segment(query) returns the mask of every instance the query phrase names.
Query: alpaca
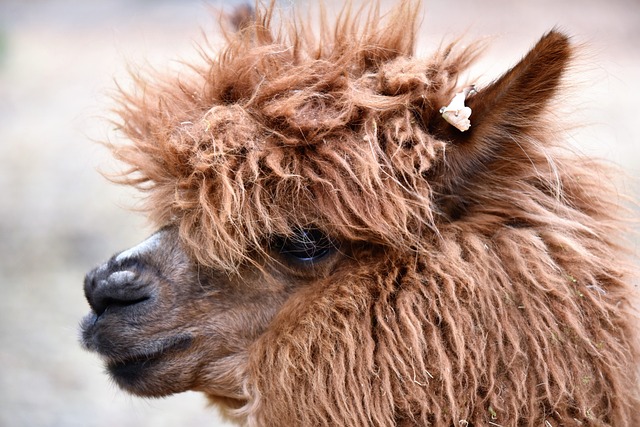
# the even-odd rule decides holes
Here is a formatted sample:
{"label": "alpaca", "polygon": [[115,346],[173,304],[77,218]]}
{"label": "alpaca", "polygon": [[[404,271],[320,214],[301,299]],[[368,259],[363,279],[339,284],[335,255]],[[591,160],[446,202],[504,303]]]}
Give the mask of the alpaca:
{"label": "alpaca", "polygon": [[84,289],[91,311],[82,324],[82,345],[103,356],[109,374],[122,389],[139,396],[158,397],[189,390],[201,391],[237,423],[254,426],[376,425],[495,426],[640,426],[638,379],[639,347],[633,307],[632,273],[618,240],[625,230],[606,169],[596,161],[572,154],[563,143],[554,108],[576,50],[567,36],[555,30],[545,34],[521,61],[492,83],[476,88],[462,82],[462,76],[479,54],[479,44],[442,46],[427,59],[414,56],[418,2],[404,0],[384,16],[375,5],[356,14],[346,7],[332,27],[325,18],[315,36],[299,18],[275,20],[273,4],[243,15],[239,31],[226,34],[227,46],[217,54],[202,54],[202,62],[177,75],[159,74],[136,78],[136,88],[119,97],[119,128],[129,142],[110,144],[116,157],[129,166],[117,180],[144,191],[147,210],[158,230],[146,242],[116,255],[86,275]]}

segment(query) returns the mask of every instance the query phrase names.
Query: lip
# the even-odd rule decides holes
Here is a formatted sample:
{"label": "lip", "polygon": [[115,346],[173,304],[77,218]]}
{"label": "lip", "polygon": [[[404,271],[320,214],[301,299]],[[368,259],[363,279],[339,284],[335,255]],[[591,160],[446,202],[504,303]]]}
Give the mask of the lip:
{"label": "lip", "polygon": [[152,368],[168,355],[185,350],[191,346],[193,339],[190,335],[183,335],[164,340],[151,346],[153,348],[146,352],[142,352],[123,356],[116,358],[108,358],[106,363],[108,371],[117,379],[121,379],[127,382],[134,380],[148,370]]}

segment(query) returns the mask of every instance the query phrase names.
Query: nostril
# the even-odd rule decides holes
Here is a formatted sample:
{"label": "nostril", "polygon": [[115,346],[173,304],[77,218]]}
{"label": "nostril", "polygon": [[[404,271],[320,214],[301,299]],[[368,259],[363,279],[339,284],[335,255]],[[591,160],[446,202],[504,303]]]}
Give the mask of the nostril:
{"label": "nostril", "polygon": [[93,308],[97,316],[100,316],[110,308],[121,307],[125,307],[132,306],[150,299],[150,296],[142,296],[142,297],[131,299],[122,299],[109,297],[99,298]]}
{"label": "nostril", "polygon": [[86,275],[84,285],[86,298],[93,311],[99,316],[103,315],[108,309],[117,308],[130,308],[146,301],[150,299],[152,295],[152,290],[150,286],[140,282],[137,274],[131,271],[126,270],[122,271],[109,272],[105,267],[94,271]]}

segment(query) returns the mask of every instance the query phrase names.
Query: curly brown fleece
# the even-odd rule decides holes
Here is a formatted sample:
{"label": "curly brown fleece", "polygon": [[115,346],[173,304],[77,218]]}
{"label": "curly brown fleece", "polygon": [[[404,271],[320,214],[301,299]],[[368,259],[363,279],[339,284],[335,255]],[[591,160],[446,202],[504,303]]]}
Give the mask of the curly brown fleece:
{"label": "curly brown fleece", "polygon": [[366,16],[345,9],[333,27],[323,18],[319,37],[313,35],[299,18],[277,27],[273,5],[260,9],[238,34],[227,34],[228,46],[217,54],[204,54],[202,64],[190,64],[194,73],[137,79],[137,92],[122,96],[120,127],[132,144],[113,146],[116,156],[132,167],[123,180],[147,191],[147,208],[157,225],[178,224],[183,241],[200,264],[232,272],[262,252],[272,235],[285,236],[311,224],[340,241],[367,242],[377,249],[375,262],[362,263],[340,279],[293,294],[252,349],[245,387],[251,398],[236,414],[255,425],[425,425],[448,426],[640,425],[637,368],[640,357],[628,275],[617,240],[621,231],[616,197],[601,165],[566,152],[553,121],[552,106],[574,51],[568,38],[557,31],[548,32],[520,63],[467,101],[473,111],[470,130],[462,134],[445,122],[438,112],[461,88],[460,78],[475,58],[480,46],[443,46],[427,59],[414,56],[418,3],[404,0],[384,18],[373,5]]}

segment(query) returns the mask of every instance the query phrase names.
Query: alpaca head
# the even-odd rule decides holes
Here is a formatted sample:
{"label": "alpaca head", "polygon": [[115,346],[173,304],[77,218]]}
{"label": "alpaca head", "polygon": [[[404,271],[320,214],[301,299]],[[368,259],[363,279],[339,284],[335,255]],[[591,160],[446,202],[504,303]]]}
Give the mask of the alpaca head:
{"label": "alpaca head", "polygon": [[325,24],[317,37],[293,24],[274,29],[273,8],[260,12],[236,34],[229,35],[227,48],[190,68],[191,74],[137,79],[139,91],[121,95],[121,129],[132,143],[113,146],[115,155],[131,167],[120,180],[146,191],[147,209],[160,230],[138,246],[118,254],[86,276],[84,289],[92,311],[83,322],[83,344],[104,357],[109,373],[124,389],[141,396],[159,396],[196,389],[234,410],[239,419],[269,425],[432,423],[438,425],[483,424],[497,416],[508,422],[597,418],[606,424],[627,417],[633,401],[632,378],[619,375],[636,357],[625,316],[629,292],[622,269],[615,261],[613,207],[597,166],[586,160],[567,161],[556,140],[548,113],[573,53],[568,37],[554,30],[544,36],[520,62],[488,86],[472,89],[461,77],[476,56],[478,47],[445,46],[426,59],[414,57],[416,5],[403,2],[384,19],[374,10],[364,20],[345,12],[331,30]]}

